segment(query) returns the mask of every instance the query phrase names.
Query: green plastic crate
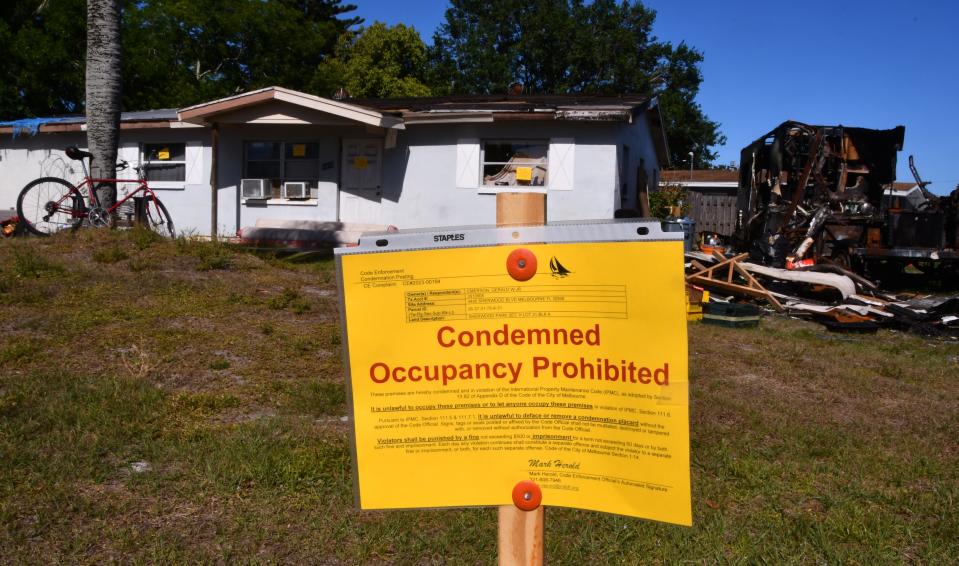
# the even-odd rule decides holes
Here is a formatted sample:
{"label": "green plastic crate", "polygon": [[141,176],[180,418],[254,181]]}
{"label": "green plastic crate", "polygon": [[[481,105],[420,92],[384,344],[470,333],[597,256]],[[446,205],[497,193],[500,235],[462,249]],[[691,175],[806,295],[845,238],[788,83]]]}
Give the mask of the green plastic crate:
{"label": "green plastic crate", "polygon": [[761,310],[758,306],[747,304],[725,303],[710,302],[704,305],[702,323],[711,324],[734,328],[756,327],[759,323]]}

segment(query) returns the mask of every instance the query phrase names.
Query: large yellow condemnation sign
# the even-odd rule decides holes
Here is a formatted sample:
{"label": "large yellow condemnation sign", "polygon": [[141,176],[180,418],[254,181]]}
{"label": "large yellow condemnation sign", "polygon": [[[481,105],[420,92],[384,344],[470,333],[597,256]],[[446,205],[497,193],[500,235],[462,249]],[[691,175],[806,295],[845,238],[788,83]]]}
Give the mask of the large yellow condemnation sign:
{"label": "large yellow condemnation sign", "polygon": [[543,504],[600,511],[691,525],[688,413],[688,380],[682,242],[650,221],[588,225],[485,229],[463,229],[383,235],[337,253],[344,316],[359,506],[364,509],[407,508],[511,504],[512,488],[523,479],[540,485]]}

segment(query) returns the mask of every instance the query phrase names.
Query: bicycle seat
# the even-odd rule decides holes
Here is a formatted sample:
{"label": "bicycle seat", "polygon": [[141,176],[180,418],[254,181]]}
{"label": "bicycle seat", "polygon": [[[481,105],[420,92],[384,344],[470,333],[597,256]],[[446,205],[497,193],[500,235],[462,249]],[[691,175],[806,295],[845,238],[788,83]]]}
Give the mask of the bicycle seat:
{"label": "bicycle seat", "polygon": [[65,150],[66,155],[70,158],[74,160],[81,160],[85,158],[89,158],[92,159],[93,157],[92,153],[80,150],[77,146],[68,146]]}

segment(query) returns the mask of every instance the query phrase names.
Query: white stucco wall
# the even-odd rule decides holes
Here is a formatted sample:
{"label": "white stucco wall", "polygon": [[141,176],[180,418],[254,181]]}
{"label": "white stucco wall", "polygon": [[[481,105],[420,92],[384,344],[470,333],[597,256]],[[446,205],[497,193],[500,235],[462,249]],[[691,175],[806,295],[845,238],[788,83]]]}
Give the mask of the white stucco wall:
{"label": "white stucco wall", "polygon": [[[398,132],[396,147],[383,150],[382,193],[378,210],[369,223],[391,224],[401,228],[419,228],[433,226],[495,224],[495,194],[488,188],[456,188],[457,142],[463,139],[532,139],[571,138],[575,141],[574,189],[566,191],[547,190],[548,221],[611,218],[616,205],[615,179],[617,167],[616,142],[621,123],[559,123],[502,122],[493,124],[451,124],[410,126]],[[219,232],[232,235],[238,228],[253,226],[259,219],[282,220],[302,219],[323,221],[340,220],[336,202],[320,198],[316,205],[252,202],[239,199],[238,187],[242,174],[243,142],[256,140],[315,141],[320,143],[320,160],[333,162],[333,168],[321,171],[320,183],[338,183],[340,172],[340,140],[347,138],[377,138],[383,134],[371,133],[362,127],[266,126],[244,125],[240,126],[221,126],[219,178]]]}
{"label": "white stucco wall", "polygon": [[[128,130],[121,133],[120,148],[120,157],[132,163],[138,158],[139,144],[146,143],[201,143],[200,151],[194,152],[188,148],[187,163],[187,181],[176,188],[161,188],[151,185],[160,200],[166,205],[178,234],[195,235],[205,235],[210,233],[210,204],[211,200],[210,177],[212,158],[210,147],[210,131],[202,128],[171,128],[173,129]],[[132,172],[126,172],[132,177]]]}
{"label": "white stucco wall", "polygon": [[[466,139],[487,140],[572,138],[575,144],[573,189],[560,191],[547,188],[547,221],[613,218],[616,168],[616,134],[618,123],[535,122],[500,122],[498,123],[414,125],[399,133],[397,149],[386,151],[384,173],[387,180],[383,197],[383,221],[401,228],[416,228],[433,226],[487,224],[495,223],[495,194],[488,188],[457,188],[457,141]],[[401,178],[402,185],[395,184]]]}
{"label": "white stucco wall", "polygon": [[[154,188],[158,198],[168,207],[178,233],[208,234],[210,223],[210,160],[209,132],[201,128],[128,129],[121,132],[118,155],[133,165],[138,165],[140,143],[194,143],[196,147],[187,163],[187,181],[176,188]],[[0,142],[0,209],[15,209],[18,196],[22,188],[34,179],[45,176],[61,177],[76,185],[83,178],[80,162],[69,159],[63,151],[68,145],[75,145],[86,150],[86,132],[64,133],[40,134],[36,136],[21,135],[16,138],[5,136]],[[123,178],[135,178],[135,172],[128,170],[119,174]]]}
{"label": "white stucco wall", "polygon": [[6,133],[0,141],[0,209],[9,210],[15,209],[18,196],[22,188],[34,179],[45,176],[61,177],[75,183],[83,177],[78,162],[71,160],[63,153],[63,149],[70,145],[84,146],[86,142],[86,135],[78,132],[74,133],[44,134],[36,136],[22,134],[15,138]]}
{"label": "white stucco wall", "polygon": [[[365,127],[290,125],[231,125],[221,125],[218,170],[218,233],[224,236],[233,236],[240,228],[254,226],[259,219],[335,221],[339,218],[337,209],[340,162],[340,143],[343,138],[375,138],[383,136],[369,133]],[[319,144],[320,175],[318,185],[318,198],[308,203],[287,203],[244,201],[240,198],[239,185],[243,175],[243,153],[245,141],[314,142]],[[209,219],[209,203],[205,209]],[[324,163],[333,165],[324,169]]]}
{"label": "white stucco wall", "polygon": [[[572,181],[569,190],[544,189],[547,195],[547,217],[548,221],[609,219],[620,205],[618,174],[621,145],[630,145],[629,182],[635,186],[635,167],[645,158],[651,181],[658,165],[644,114],[633,124],[606,122],[518,122],[412,125],[398,132],[396,147],[382,151],[382,193],[370,223],[389,224],[404,228],[495,223],[495,195],[490,188],[457,187],[457,144],[463,140],[553,140],[564,139],[574,144]],[[241,228],[255,225],[259,219],[340,221],[341,143],[348,138],[383,138],[384,130],[359,126],[336,126],[221,124],[218,161],[218,233],[229,237]],[[244,141],[319,142],[320,163],[319,198],[308,203],[241,201],[238,188],[243,172]],[[196,149],[188,165],[188,182],[177,188],[154,189],[167,206],[179,233],[206,235],[210,233],[211,206],[210,169],[212,161],[210,129],[195,128],[130,129],[121,132],[121,159],[136,160],[138,143],[191,142]],[[14,208],[21,187],[42,175],[62,176],[75,182],[80,176],[78,164],[66,158],[62,151],[69,144],[85,145],[85,132],[0,138],[0,208]]]}

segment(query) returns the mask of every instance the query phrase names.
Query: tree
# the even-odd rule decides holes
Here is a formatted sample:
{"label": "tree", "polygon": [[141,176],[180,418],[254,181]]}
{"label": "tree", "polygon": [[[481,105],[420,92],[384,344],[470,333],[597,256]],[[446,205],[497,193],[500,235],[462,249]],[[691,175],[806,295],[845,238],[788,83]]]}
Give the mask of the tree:
{"label": "tree", "polygon": [[83,97],[85,44],[85,0],[60,0],[45,3],[40,0],[8,0],[0,4],[0,71],[0,120],[75,113],[80,111]]}
{"label": "tree", "polygon": [[428,66],[427,49],[416,30],[401,24],[391,27],[377,22],[355,34],[344,34],[337,49],[337,57],[321,64],[320,73],[327,85],[317,91],[321,94],[330,94],[338,87],[345,87],[351,97],[406,97],[429,96],[431,91],[425,84]]}
{"label": "tree", "polygon": [[[122,99],[125,110],[181,107],[273,84],[328,95],[320,64],[333,56],[339,38],[362,21],[345,16],[356,7],[337,0],[115,0],[121,5],[122,75]],[[83,113],[86,45],[86,0],[3,0],[0,9],[0,119]]]}
{"label": "tree", "polygon": [[124,15],[124,48],[126,55],[125,107],[133,109],[180,107],[267,86],[277,85],[299,90],[320,92],[328,83],[320,73],[320,65],[333,56],[340,37],[362,20],[341,17],[356,8],[352,4],[342,4],[340,0],[154,0],[131,3]]}
{"label": "tree", "polygon": [[[86,95],[86,118],[88,147],[93,156],[91,160],[91,177],[115,178],[121,106],[122,81],[121,72],[120,8],[118,0],[87,0],[87,54],[85,91]],[[116,187],[112,186],[100,189],[97,196],[104,208],[112,207],[116,197]]]}
{"label": "tree", "polygon": [[509,84],[521,81],[529,93],[550,94],[633,94],[658,95],[666,123],[671,159],[677,163],[687,161],[689,151],[694,151],[700,163],[709,163],[717,156],[709,148],[725,142],[717,123],[709,120],[695,100],[702,78],[699,68],[703,55],[683,42],[678,46],[658,41],[652,31],[656,12],[635,1],[594,0],[588,3],[583,0],[452,0],[444,22],[437,31],[430,54],[432,65],[431,85],[434,92],[448,94],[505,93]]}

